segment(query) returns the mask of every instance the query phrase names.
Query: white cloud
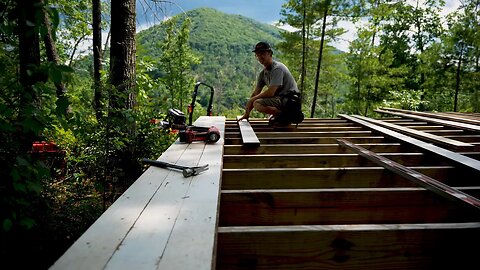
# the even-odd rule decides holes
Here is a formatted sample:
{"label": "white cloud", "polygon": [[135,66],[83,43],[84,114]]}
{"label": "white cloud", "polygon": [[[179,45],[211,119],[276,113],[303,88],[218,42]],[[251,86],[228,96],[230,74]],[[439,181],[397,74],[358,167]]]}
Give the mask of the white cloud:
{"label": "white cloud", "polygon": [[[357,25],[349,21],[340,21],[338,26],[343,28],[348,31],[339,38],[336,42],[332,43],[331,45],[343,51],[348,51],[349,43],[354,40],[357,36],[357,27],[362,25],[362,21],[358,22]],[[452,12],[456,11],[461,4],[459,0],[447,0],[445,5],[443,9],[441,10],[440,14],[443,18]],[[407,4],[408,3],[412,5],[416,5],[417,1],[415,0],[407,0]],[[420,1],[420,7],[424,7],[424,1]]]}

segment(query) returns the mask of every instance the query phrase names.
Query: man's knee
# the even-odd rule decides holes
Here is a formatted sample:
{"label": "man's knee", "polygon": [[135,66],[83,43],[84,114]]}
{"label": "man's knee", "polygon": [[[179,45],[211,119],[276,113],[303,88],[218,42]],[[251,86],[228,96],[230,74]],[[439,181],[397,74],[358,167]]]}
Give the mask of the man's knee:
{"label": "man's knee", "polygon": [[258,99],[254,101],[253,105],[256,110],[260,112],[262,112],[264,109],[264,107],[260,100],[259,101]]}

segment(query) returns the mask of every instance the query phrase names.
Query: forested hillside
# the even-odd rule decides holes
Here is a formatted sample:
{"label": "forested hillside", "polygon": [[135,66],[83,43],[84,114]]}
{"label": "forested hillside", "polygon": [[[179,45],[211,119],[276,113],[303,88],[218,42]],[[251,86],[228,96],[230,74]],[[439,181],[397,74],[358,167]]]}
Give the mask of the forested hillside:
{"label": "forested hillside", "polygon": [[[214,114],[230,117],[239,116],[254,86],[256,74],[262,69],[251,50],[258,41],[269,41],[274,47],[274,57],[288,65],[302,92],[303,111],[308,118],[335,117],[340,113],[374,116],[376,107],[384,106],[425,111],[445,111],[480,112],[480,1],[465,0],[452,15],[443,18],[440,14],[445,1],[361,1],[341,0],[283,1],[282,22],[299,30],[289,32],[236,15],[228,15],[215,10],[202,8],[178,15],[138,34],[136,28],[135,0],[19,0],[0,2],[1,17],[0,24],[0,196],[0,260],[6,265],[15,265],[16,269],[45,269],[141,175],[145,168],[141,158],[157,158],[177,139],[176,135],[156,125],[170,107],[186,111],[196,80],[215,86]],[[358,35],[349,43],[349,51],[341,52],[330,46],[345,30],[339,26],[338,20],[345,20],[355,24]],[[197,101],[205,107],[207,93],[202,90]],[[193,118],[206,112],[198,105]],[[108,39],[102,39],[102,32],[109,32]]]}
{"label": "forested hillside", "polygon": [[[261,68],[251,51],[254,45],[259,41],[266,41],[274,45],[281,42],[280,29],[270,25],[257,22],[251,19],[238,15],[229,15],[210,8],[201,8],[177,16],[179,25],[188,17],[191,21],[189,43],[195,55],[200,58],[200,63],[192,66],[191,74],[195,77],[195,81],[201,81],[211,85],[215,88],[214,109],[214,114],[226,114],[231,109],[238,114],[243,107],[253,88],[256,75]],[[137,34],[139,48],[141,52],[140,57],[145,56],[158,59],[163,54],[160,43],[165,36],[165,24],[159,24]],[[208,102],[204,93],[200,93],[200,103],[205,106]]]}

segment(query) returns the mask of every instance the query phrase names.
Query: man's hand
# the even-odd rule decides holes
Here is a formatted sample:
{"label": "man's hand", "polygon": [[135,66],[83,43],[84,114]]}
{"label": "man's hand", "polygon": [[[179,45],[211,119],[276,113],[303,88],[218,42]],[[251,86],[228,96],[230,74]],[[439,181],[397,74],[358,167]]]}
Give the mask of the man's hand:
{"label": "man's hand", "polygon": [[253,103],[255,99],[254,98],[250,98],[246,105],[245,112],[242,117],[241,117],[237,120],[240,121],[244,119],[248,120],[251,110],[253,110]]}
{"label": "man's hand", "polygon": [[245,118],[248,122],[249,116],[249,114],[245,113],[245,114],[241,116],[241,117],[237,119],[238,122],[244,120]]}

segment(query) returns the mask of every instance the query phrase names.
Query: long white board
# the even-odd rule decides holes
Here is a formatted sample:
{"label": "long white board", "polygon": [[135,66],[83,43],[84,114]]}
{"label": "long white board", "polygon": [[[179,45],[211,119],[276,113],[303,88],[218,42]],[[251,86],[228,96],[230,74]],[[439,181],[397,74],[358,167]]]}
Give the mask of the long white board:
{"label": "long white board", "polygon": [[212,269],[215,263],[214,252],[223,150],[225,131],[225,118],[202,116],[194,124],[198,126],[215,126],[220,130],[221,139],[212,145],[201,142],[194,142],[190,144],[180,143],[178,140],[167,149],[158,160],[189,166],[209,165],[209,169],[198,175],[186,178],[178,171],[161,168],[151,167],[144,172],[117,201],[108,208],[101,216],[50,268],[51,270],[62,269],[168,269]]}

